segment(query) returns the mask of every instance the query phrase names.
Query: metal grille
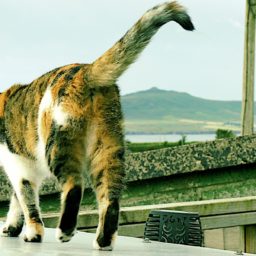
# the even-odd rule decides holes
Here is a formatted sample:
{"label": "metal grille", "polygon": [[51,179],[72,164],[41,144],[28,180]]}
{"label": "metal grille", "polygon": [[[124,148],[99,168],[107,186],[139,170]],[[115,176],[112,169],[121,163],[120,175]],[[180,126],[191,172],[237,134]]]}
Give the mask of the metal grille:
{"label": "metal grille", "polygon": [[202,241],[203,239],[200,219],[198,214],[194,213],[174,211],[159,210],[157,211],[151,211],[147,220],[144,233],[144,238],[151,240],[170,243],[181,244],[196,246],[202,246]]}

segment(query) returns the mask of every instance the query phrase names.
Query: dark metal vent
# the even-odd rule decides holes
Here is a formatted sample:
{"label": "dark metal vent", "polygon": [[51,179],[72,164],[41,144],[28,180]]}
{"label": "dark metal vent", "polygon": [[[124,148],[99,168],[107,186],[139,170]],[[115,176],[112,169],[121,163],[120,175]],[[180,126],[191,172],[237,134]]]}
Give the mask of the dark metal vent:
{"label": "dark metal vent", "polygon": [[203,239],[200,219],[198,214],[194,213],[175,211],[158,210],[156,211],[151,211],[147,220],[144,233],[144,238],[151,240],[170,243],[181,244],[196,246],[202,246],[202,241]]}

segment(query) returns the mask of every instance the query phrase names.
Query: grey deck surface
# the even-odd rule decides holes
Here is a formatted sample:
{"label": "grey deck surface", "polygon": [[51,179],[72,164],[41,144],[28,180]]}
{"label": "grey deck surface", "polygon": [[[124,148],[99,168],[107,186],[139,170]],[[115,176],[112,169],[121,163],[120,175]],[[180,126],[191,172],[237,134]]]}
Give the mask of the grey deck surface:
{"label": "grey deck surface", "polygon": [[[45,236],[43,243],[25,243],[22,238],[22,235],[18,238],[0,237],[0,256],[41,256],[45,255],[64,256],[85,256],[89,255],[98,256],[138,256],[155,255],[160,256],[164,255],[175,256],[220,256],[237,255],[233,252],[187,246],[154,242],[148,243],[144,243],[142,239],[123,237],[118,237],[114,251],[110,252],[94,250],[92,246],[92,242],[94,238],[94,234],[78,232],[69,243],[60,243],[55,240],[55,231],[52,229],[46,229]],[[243,254],[246,255],[253,255],[251,254]]]}

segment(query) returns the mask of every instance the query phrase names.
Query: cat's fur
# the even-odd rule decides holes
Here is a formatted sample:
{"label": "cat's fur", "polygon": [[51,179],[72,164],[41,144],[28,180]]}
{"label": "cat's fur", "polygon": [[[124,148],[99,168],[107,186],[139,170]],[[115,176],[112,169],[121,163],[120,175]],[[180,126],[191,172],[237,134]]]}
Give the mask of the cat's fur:
{"label": "cat's fur", "polygon": [[100,249],[112,249],[114,239],[117,233],[119,209],[119,199],[124,183],[124,151],[122,117],[118,88],[115,83],[119,77],[137,57],[160,27],[171,20],[180,24],[185,30],[193,30],[193,25],[184,8],[176,2],[168,2],[151,9],[110,49],[92,64],[73,64],[58,68],[45,74],[28,85],[15,85],[0,95],[0,159],[9,178],[14,188],[6,223],[2,231],[2,235],[11,236],[18,236],[22,229],[24,219],[26,224],[25,241],[30,242],[40,242],[43,237],[44,229],[39,207],[38,191],[43,179],[51,173],[56,176],[62,188],[61,203],[62,207],[61,214],[57,230],[57,239],[63,242],[69,241],[74,234],[76,226],[80,202],[83,195],[83,175],[89,175],[96,194],[99,211],[99,222],[94,247]]}

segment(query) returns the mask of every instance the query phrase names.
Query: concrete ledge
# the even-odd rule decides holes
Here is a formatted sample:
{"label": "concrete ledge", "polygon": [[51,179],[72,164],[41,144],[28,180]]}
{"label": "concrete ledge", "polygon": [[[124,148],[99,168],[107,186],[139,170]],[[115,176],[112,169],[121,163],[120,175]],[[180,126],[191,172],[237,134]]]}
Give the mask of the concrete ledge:
{"label": "concrete ledge", "polygon": [[[186,255],[195,256],[201,255],[208,256],[233,256],[235,252],[228,251],[205,248],[194,246],[189,246],[166,243],[162,243],[153,241],[146,243],[141,239],[118,236],[113,251],[100,251],[93,249],[92,245],[95,238],[95,235],[87,233],[79,232],[74,236],[70,242],[66,243],[60,243],[54,240],[56,230],[46,229],[43,243],[25,243],[21,236],[17,238],[4,237],[0,237],[1,252],[1,256],[22,256],[35,255],[39,256],[52,255],[63,255],[88,256],[92,255],[97,256],[102,256],[106,255],[111,256],[122,256],[139,255],[143,256],[154,255],[162,256],[166,255],[173,256],[188,256]],[[245,253],[244,255],[253,255]],[[3,225],[0,222],[0,227]]]}
{"label": "concrete ledge", "polygon": [[[143,180],[147,180],[162,177],[201,171],[214,171],[218,169],[237,166],[255,165],[256,161],[256,155],[255,151],[256,141],[256,135],[248,136],[238,137],[234,139],[226,139],[200,143],[190,144],[176,147],[150,151],[139,153],[127,153],[125,160],[126,178],[128,182]],[[0,201],[5,201],[9,199],[11,192],[11,187],[5,175],[1,169],[0,172],[0,184],[1,188],[0,193]],[[40,194],[42,195],[54,193],[59,190],[59,188],[55,178],[44,181]],[[90,186],[88,181],[86,187]]]}

